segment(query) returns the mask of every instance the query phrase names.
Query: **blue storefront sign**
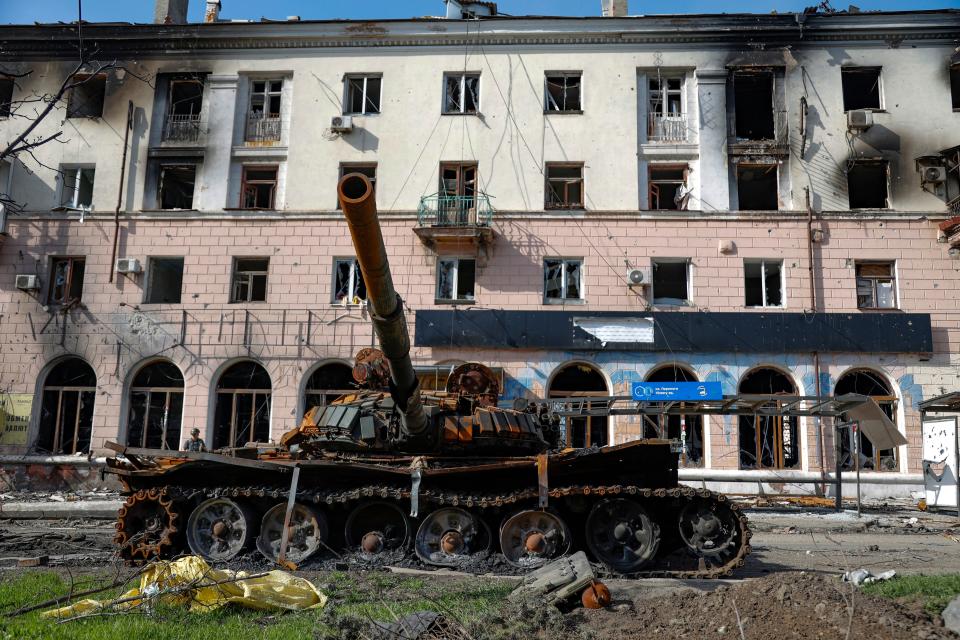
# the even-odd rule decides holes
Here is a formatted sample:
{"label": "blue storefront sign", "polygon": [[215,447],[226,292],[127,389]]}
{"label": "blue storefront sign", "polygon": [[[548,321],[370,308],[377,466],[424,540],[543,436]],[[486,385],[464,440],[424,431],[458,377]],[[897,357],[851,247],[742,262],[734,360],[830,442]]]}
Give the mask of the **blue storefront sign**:
{"label": "blue storefront sign", "polygon": [[723,398],[721,382],[635,382],[632,386],[632,398],[636,401],[652,402],[665,401],[694,401],[719,400]]}

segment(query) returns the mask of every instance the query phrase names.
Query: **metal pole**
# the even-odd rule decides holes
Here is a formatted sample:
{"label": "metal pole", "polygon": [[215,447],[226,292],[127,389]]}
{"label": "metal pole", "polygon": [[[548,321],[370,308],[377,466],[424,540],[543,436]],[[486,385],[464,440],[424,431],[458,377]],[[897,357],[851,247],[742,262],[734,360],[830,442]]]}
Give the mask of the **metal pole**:
{"label": "metal pole", "polygon": [[835,511],[840,512],[842,509],[842,486],[841,439],[840,441],[842,425],[835,425],[834,431],[835,443],[835,464],[836,488]]}
{"label": "metal pole", "polygon": [[861,445],[860,440],[861,436],[858,423],[856,423],[851,427],[852,431],[855,451],[855,461],[857,498],[857,518],[861,517],[861,495],[860,472],[860,451]]}
{"label": "metal pole", "polygon": [[291,518],[296,501],[296,497],[300,472],[300,465],[294,466],[285,514],[281,540],[277,563],[282,566],[290,570],[296,570],[296,565],[286,560],[286,555],[289,542]]}

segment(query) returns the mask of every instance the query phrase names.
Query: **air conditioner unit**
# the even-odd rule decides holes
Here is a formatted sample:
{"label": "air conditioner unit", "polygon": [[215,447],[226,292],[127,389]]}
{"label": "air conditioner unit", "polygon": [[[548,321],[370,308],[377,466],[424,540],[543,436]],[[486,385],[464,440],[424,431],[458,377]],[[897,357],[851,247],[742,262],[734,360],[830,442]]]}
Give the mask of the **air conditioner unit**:
{"label": "air conditioner unit", "polygon": [[873,112],[869,110],[854,110],[847,112],[847,125],[849,130],[864,130],[869,128],[874,124],[873,119]]}
{"label": "air conditioner unit", "polygon": [[629,286],[632,287],[640,287],[649,286],[651,282],[651,277],[648,270],[636,268],[628,269],[626,278]]}
{"label": "air conditioner unit", "polygon": [[37,290],[40,288],[38,275],[29,274],[17,274],[15,281],[15,285],[17,289],[26,291]]}
{"label": "air conditioner unit", "polygon": [[353,127],[352,117],[343,115],[341,116],[334,116],[331,121],[330,130],[337,132],[347,132],[352,131]]}
{"label": "air conditioner unit", "polygon": [[938,166],[930,166],[922,168],[922,182],[927,183],[934,183],[936,184],[945,182],[946,178],[946,168]]}
{"label": "air conditioner unit", "polygon": [[123,274],[137,274],[141,272],[141,266],[138,259],[134,258],[118,258],[116,264],[116,272]]}

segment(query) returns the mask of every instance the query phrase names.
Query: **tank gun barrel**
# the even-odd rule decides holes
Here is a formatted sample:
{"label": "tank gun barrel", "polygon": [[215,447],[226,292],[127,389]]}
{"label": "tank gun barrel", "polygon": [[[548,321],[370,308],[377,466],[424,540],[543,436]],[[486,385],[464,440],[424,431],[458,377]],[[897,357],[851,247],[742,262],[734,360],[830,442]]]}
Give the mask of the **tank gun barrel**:
{"label": "tank gun barrel", "polygon": [[351,173],[343,176],[338,184],[338,196],[349,227],[372,311],[372,321],[382,349],[390,369],[394,400],[403,413],[406,427],[412,437],[424,436],[427,430],[427,418],[421,399],[419,384],[410,357],[410,340],[402,300],[395,290],[378,217],[373,186],[367,177],[359,173]]}

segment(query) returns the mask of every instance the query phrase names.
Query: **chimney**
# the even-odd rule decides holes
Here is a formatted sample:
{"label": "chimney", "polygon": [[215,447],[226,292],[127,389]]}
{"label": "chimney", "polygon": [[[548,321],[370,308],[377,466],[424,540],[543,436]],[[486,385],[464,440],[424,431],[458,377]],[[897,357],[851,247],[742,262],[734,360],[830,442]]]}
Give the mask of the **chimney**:
{"label": "chimney", "polygon": [[187,16],[188,0],[156,0],[155,7],[154,23],[159,24],[187,24]]}
{"label": "chimney", "polygon": [[623,17],[627,15],[628,11],[628,0],[601,0],[602,12],[602,17]]}
{"label": "chimney", "polygon": [[204,22],[207,23],[218,22],[221,8],[221,4],[220,0],[206,0],[206,5]]}

